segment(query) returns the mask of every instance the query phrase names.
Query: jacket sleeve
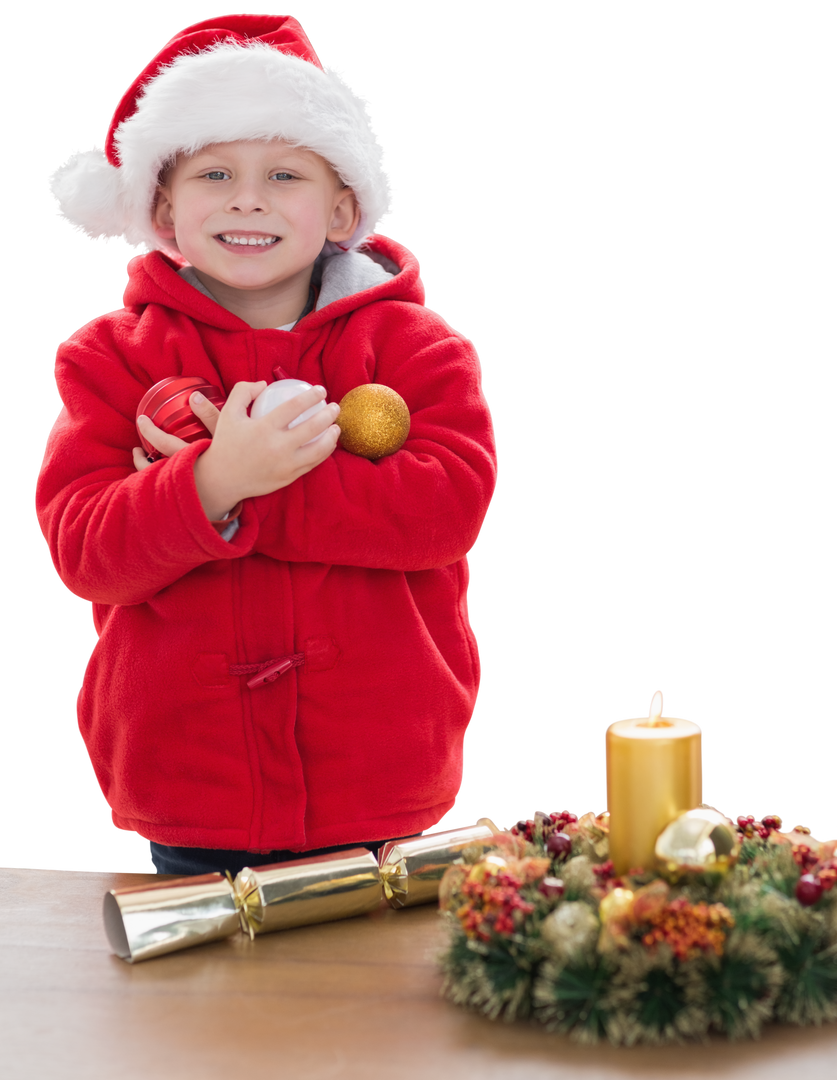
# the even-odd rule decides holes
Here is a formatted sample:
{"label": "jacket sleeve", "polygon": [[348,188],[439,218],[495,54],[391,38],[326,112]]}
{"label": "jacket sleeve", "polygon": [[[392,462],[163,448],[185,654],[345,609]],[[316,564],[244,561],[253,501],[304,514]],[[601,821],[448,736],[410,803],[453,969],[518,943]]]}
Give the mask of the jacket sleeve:
{"label": "jacket sleeve", "polygon": [[144,602],[194,568],[213,560],[234,558],[249,553],[258,529],[253,511],[242,514],[241,525],[230,543],[221,538],[206,518],[194,486],[193,461],[208,444],[204,440],[137,473],[133,465],[131,450],[139,442],[134,421],[136,408],[149,384],[148,377],[98,342],[88,328],[60,347],[55,374],[64,407],[50,435],[37,489],[37,513],[55,565],[64,583],[77,595],[98,603],[123,605]]}
{"label": "jacket sleeve", "polygon": [[392,387],[404,398],[411,412],[410,435],[396,454],[372,462],[338,448],[326,461],[288,487],[255,501],[261,524],[255,549],[278,559],[401,570],[421,570],[449,565],[463,557],[475,541],[493,493],[496,471],[492,426],[481,388],[479,363],[472,346],[439,321],[427,331],[408,325],[377,339],[372,380]]}

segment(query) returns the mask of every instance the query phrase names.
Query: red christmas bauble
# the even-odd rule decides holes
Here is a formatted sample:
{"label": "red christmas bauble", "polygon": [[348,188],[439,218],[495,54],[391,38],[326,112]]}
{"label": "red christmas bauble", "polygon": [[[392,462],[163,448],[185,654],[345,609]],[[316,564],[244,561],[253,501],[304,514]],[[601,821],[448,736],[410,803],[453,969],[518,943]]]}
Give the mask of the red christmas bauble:
{"label": "red christmas bauble", "polygon": [[795,888],[795,895],[800,904],[804,906],[811,906],[819,901],[822,896],[824,889],[822,883],[813,874],[804,874],[799,879]]}
{"label": "red christmas bauble", "polygon": [[553,832],[548,838],[545,845],[547,853],[554,858],[565,858],[569,856],[572,848],[572,840],[568,835],[562,832]]}
{"label": "red christmas bauble", "polygon": [[[143,414],[149,417],[158,428],[187,442],[193,442],[210,436],[210,432],[192,411],[189,400],[192,393],[199,391],[219,409],[226,403],[222,390],[200,377],[188,376],[173,376],[162,380],[151,387],[142,398],[137,409],[136,418]],[[140,442],[151,460],[158,460],[164,455],[152,446],[140,433]]]}

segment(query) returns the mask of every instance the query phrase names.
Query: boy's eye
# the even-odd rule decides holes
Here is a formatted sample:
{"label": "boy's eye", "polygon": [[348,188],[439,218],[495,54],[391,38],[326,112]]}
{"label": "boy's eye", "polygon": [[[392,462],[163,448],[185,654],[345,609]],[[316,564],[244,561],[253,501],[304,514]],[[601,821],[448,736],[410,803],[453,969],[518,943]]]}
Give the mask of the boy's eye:
{"label": "boy's eye", "polygon": [[272,179],[277,179],[282,181],[295,179],[294,175],[290,173],[281,171],[276,173],[272,174]]}

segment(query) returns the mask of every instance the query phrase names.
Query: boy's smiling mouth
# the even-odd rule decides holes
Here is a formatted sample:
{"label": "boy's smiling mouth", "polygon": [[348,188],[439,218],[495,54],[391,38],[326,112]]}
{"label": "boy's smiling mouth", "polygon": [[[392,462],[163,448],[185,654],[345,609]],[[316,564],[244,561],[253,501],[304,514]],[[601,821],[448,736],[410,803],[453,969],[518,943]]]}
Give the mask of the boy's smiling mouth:
{"label": "boy's smiling mouth", "polygon": [[230,233],[216,234],[216,239],[227,245],[235,246],[259,247],[263,248],[272,246],[279,242],[281,238],[275,235],[260,234]]}

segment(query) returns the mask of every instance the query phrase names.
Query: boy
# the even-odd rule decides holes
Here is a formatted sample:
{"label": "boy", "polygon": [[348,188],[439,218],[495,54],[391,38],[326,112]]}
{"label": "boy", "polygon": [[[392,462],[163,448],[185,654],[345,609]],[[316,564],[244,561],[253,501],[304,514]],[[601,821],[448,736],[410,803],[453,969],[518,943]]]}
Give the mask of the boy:
{"label": "boy", "polygon": [[[122,235],[153,250],[131,262],[124,309],[93,321],[61,347],[55,371],[65,407],[52,432],[38,486],[38,516],[62,580],[92,602],[99,637],[79,699],[79,724],[116,825],[147,836],[159,872],[201,873],[360,844],[376,849],[385,839],[418,833],[434,824],[452,805],[460,782],[462,741],[478,687],[478,659],[466,612],[467,551],[475,540],[493,489],[495,469],[491,428],[472,347],[425,307],[415,259],[392,240],[368,236],[387,205],[387,184],[363,105],[335,75],[324,72],[300,26],[290,17],[232,16],[191,26],[168,43],[123,97],[111,125],[105,153],[81,154],[58,172],[53,185],[65,216],[92,235]],[[339,448],[334,403],[291,430],[289,423],[327,395],[331,403],[368,381],[383,383],[401,393],[411,412],[411,433],[402,450],[373,464]],[[166,456],[150,465],[136,446],[135,409],[149,387],[167,376],[200,375],[228,397],[220,416],[206,400],[191,403],[214,437],[185,445],[140,418],[143,435]],[[246,411],[267,381],[288,377],[304,379],[314,388],[256,421]]]}

